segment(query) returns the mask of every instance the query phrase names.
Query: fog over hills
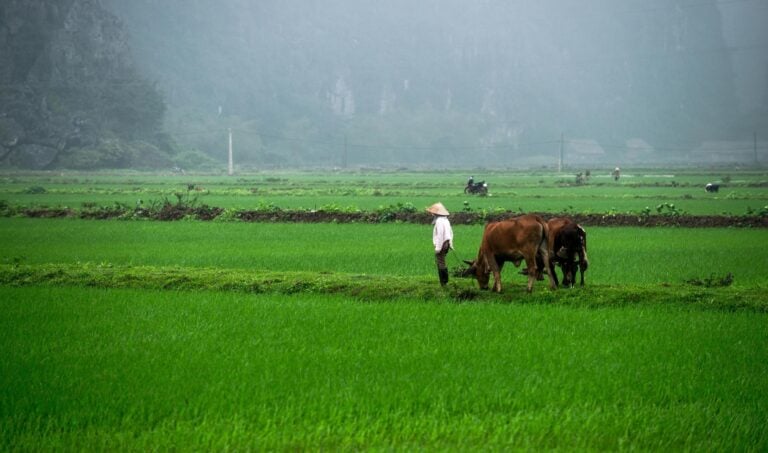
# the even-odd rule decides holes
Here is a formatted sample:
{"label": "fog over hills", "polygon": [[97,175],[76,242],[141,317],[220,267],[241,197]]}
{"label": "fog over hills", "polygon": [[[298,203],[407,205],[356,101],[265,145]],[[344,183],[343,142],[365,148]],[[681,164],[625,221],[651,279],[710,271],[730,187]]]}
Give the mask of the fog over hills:
{"label": "fog over hills", "polygon": [[232,127],[238,164],[260,166],[426,165],[439,166],[479,165],[524,166],[554,165],[562,146],[568,164],[686,161],[705,143],[752,140],[754,135],[768,136],[768,77],[753,70],[766,52],[760,18],[768,9],[762,1],[689,0],[485,1],[434,0],[377,2],[369,0],[281,1],[215,0],[102,0],[100,5],[122,21],[134,63],[143,78],[155,83],[167,107],[161,129],[176,141],[170,152],[186,156],[177,161],[191,165],[226,159],[226,130]]}

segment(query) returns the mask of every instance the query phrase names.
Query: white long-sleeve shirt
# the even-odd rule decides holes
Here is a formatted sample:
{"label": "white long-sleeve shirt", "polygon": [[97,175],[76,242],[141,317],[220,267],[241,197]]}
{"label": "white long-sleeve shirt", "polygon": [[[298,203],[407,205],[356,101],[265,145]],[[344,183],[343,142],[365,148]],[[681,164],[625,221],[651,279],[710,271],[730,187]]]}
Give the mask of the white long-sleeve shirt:
{"label": "white long-sleeve shirt", "polygon": [[443,245],[446,240],[450,241],[451,248],[453,248],[453,232],[448,218],[444,216],[436,216],[434,221],[433,236],[433,242],[436,253],[440,251]]}

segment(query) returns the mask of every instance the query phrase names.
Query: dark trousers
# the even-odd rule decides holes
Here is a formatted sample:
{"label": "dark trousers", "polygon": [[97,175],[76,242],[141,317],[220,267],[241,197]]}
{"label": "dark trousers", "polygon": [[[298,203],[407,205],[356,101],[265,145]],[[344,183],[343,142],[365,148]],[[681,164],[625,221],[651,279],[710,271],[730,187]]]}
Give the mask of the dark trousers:
{"label": "dark trousers", "polygon": [[445,259],[450,249],[450,241],[445,241],[442,246],[440,251],[435,253],[435,258],[436,264],[438,269],[447,269],[446,261]]}
{"label": "dark trousers", "polygon": [[449,276],[446,264],[445,258],[450,249],[450,241],[445,241],[442,246],[439,252],[435,252],[435,259],[438,270],[439,279],[441,286],[445,286],[448,282]]}

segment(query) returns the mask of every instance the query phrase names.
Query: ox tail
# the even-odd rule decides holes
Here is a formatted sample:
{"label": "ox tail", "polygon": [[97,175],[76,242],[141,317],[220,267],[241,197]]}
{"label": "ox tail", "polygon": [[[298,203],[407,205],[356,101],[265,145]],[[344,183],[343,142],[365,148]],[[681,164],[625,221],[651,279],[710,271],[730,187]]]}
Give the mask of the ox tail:
{"label": "ox tail", "polygon": [[551,289],[556,289],[557,285],[554,275],[554,268],[549,251],[550,249],[550,233],[548,225],[546,222],[541,222],[542,230],[542,237],[538,247],[538,253],[542,258],[543,269],[536,270],[541,274],[546,273],[549,280]]}
{"label": "ox tail", "polygon": [[581,238],[582,242],[582,246],[580,252],[580,258],[582,269],[586,270],[588,266],[587,245],[587,234],[585,230],[581,225],[577,225]]}
{"label": "ox tail", "polygon": [[542,227],[542,233],[541,240],[538,247],[539,252],[546,252],[548,248],[549,238],[550,235],[548,225],[544,222],[539,223]]}
{"label": "ox tail", "polygon": [[542,259],[542,265],[540,269],[537,269],[538,273],[543,274],[544,272],[549,273],[549,230],[548,226],[545,222],[541,222],[542,230],[541,240],[538,246],[537,255],[540,255]]}

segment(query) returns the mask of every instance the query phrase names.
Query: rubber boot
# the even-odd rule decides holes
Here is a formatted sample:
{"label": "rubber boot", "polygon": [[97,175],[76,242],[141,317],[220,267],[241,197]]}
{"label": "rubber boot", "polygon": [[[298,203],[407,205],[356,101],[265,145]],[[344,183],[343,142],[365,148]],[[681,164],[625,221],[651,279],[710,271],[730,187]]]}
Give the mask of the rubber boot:
{"label": "rubber boot", "polygon": [[446,269],[438,269],[439,278],[441,286],[445,286],[448,282],[449,281],[449,277],[448,270]]}

